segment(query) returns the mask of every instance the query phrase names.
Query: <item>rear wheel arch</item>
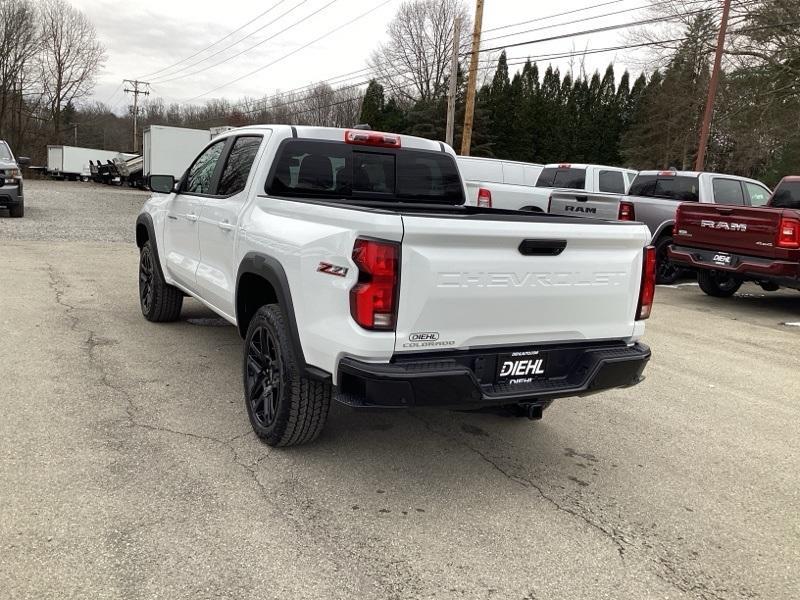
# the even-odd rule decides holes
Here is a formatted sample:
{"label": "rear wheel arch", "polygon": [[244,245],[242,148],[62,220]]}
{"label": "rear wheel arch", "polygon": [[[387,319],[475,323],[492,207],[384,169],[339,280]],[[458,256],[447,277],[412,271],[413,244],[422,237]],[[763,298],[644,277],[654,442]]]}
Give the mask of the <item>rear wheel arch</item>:
{"label": "rear wheel arch", "polygon": [[651,243],[652,245],[656,245],[665,237],[673,237],[673,232],[674,222],[672,219],[671,221],[667,221],[661,224],[654,234]]}
{"label": "rear wheel arch", "polygon": [[272,304],[278,304],[283,312],[289,332],[289,336],[300,370],[304,376],[323,381],[331,381],[331,374],[307,364],[300,339],[297,321],[288,280],[281,264],[272,257],[256,253],[248,253],[242,260],[238,269],[235,304],[237,325],[240,335],[245,338],[250,322],[261,306]]}

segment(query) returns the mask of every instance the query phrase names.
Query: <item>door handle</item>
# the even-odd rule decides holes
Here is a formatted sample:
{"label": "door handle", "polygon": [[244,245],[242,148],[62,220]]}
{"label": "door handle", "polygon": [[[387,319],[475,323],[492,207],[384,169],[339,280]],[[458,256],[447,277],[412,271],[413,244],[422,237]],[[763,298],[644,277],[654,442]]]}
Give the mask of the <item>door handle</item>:
{"label": "door handle", "polygon": [[194,222],[198,221],[198,215],[194,214],[186,214],[185,217],[189,222]]}
{"label": "door handle", "polygon": [[168,219],[173,220],[177,220],[178,218],[178,217],[174,215],[169,214],[167,215]]}
{"label": "door handle", "polygon": [[223,220],[225,221],[218,222],[218,224],[219,228],[225,231],[231,231],[235,229],[235,228],[236,227],[227,220]]}

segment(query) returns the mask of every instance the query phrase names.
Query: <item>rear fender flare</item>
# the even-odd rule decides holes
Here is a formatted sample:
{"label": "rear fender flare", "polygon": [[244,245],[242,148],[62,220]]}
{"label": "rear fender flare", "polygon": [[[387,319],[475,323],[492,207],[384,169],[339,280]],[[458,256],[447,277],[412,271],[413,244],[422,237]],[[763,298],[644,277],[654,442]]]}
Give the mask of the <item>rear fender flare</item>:
{"label": "rear fender flare", "polygon": [[[303,376],[317,380],[330,382],[332,378],[330,373],[308,364],[305,359],[296,318],[291,292],[285,271],[280,263],[275,258],[258,253],[250,252],[243,257],[237,273],[236,302],[237,312],[239,305],[239,286],[242,276],[246,274],[254,274],[266,280],[274,290],[279,304],[284,313],[285,319],[289,329],[289,336],[297,363]],[[240,335],[245,338],[246,333],[239,325]],[[237,323],[240,317],[237,313]]]}
{"label": "rear fender flare", "polygon": [[136,222],[136,231],[137,229],[136,240],[137,245],[140,249],[144,244],[144,240],[141,239],[138,232],[140,226],[144,226],[147,231],[147,240],[151,242],[151,247],[156,259],[156,266],[162,278],[166,280],[164,276],[162,265],[159,254],[158,245],[155,229],[152,217],[149,213],[142,213],[138,215]]}
{"label": "rear fender flare", "polygon": [[659,225],[658,229],[653,233],[651,244],[653,245],[657,244],[658,240],[664,235],[672,235],[667,231],[672,229],[675,223],[674,219],[665,221]]}

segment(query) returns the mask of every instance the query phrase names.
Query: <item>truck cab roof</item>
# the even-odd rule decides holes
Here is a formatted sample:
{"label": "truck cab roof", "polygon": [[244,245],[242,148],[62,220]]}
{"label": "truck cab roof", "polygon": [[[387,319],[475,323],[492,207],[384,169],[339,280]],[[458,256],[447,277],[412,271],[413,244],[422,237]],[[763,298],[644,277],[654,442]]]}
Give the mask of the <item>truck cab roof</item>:
{"label": "truck cab roof", "polygon": [[681,171],[669,169],[663,170],[648,170],[639,172],[639,176],[686,177],[692,177],[696,178],[701,176],[722,177],[755,183],[760,185],[764,185],[757,180],[741,176],[721,173],[711,172],[687,171]]}
{"label": "truck cab roof", "polygon": [[[346,132],[354,130],[353,128],[339,128],[325,127],[262,124],[258,125],[251,125],[227,131],[221,134],[215,139],[219,139],[233,135],[239,135],[249,132],[255,133],[270,130],[282,137],[295,137],[299,139],[305,139],[339,141],[344,141]],[[408,148],[420,150],[443,151],[455,154],[453,150],[441,142],[413,136],[369,130],[355,130],[373,134],[383,133],[400,138],[400,148]]]}

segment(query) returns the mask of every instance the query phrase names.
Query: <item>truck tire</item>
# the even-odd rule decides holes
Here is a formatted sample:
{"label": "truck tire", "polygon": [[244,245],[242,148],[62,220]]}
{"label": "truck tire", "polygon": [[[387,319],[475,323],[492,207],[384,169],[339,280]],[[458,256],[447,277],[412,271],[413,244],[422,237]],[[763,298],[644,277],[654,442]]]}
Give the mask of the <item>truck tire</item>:
{"label": "truck tire", "polygon": [[656,280],[657,284],[666,285],[670,285],[676,282],[680,276],[681,270],[669,260],[668,253],[668,248],[673,242],[672,236],[662,236],[656,244]]}
{"label": "truck tire", "polygon": [[698,273],[698,280],[699,286],[703,292],[710,296],[724,298],[733,296],[743,283],[734,277],[717,271],[709,270],[703,270]]}
{"label": "truck tire", "polygon": [[270,446],[289,446],[303,444],[314,440],[320,434],[327,420],[332,394],[332,385],[302,376],[294,353],[284,315],[279,305],[271,304],[260,308],[250,321],[244,345],[243,374],[245,405],[252,426],[257,436]]}
{"label": "truck tire", "polygon": [[140,250],[139,279],[139,290],[140,304],[143,316],[150,322],[173,322],[179,318],[183,300],[183,293],[177,288],[166,283],[152,247],[152,240],[147,240]]}
{"label": "truck tire", "polygon": [[9,216],[13,218],[22,218],[24,215],[24,201],[21,200],[15,207],[9,209]]}

